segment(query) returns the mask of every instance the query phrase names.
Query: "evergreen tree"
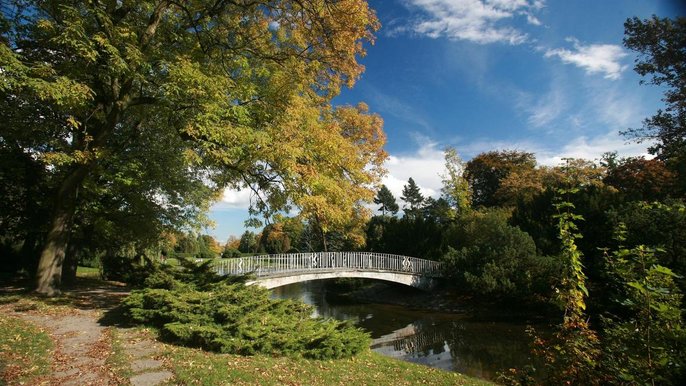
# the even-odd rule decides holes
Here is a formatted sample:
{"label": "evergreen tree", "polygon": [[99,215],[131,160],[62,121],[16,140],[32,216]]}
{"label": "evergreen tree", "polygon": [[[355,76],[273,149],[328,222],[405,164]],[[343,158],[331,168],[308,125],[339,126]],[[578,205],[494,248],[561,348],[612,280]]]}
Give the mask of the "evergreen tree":
{"label": "evergreen tree", "polygon": [[405,216],[409,218],[416,218],[420,216],[423,202],[424,202],[424,198],[414,180],[410,177],[407,184],[403,188],[401,199],[406,202],[407,205],[404,205],[403,208],[405,212]]}
{"label": "evergreen tree", "polygon": [[373,203],[381,205],[379,209],[385,217],[387,211],[394,215],[399,211],[399,206],[396,201],[396,199],[386,185],[382,185],[375,198]]}
{"label": "evergreen tree", "polygon": [[447,224],[456,217],[453,209],[450,204],[445,198],[441,197],[436,200],[435,198],[429,197],[424,201],[423,214],[425,219],[440,224]]}

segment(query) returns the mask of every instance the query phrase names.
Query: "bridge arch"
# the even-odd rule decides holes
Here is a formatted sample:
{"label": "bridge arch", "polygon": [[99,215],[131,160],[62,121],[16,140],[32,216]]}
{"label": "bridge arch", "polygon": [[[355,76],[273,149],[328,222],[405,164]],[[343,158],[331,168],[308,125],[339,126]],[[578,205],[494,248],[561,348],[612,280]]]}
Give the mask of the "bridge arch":
{"label": "bridge arch", "polygon": [[399,255],[375,253],[371,252],[316,252],[312,253],[301,253],[266,255],[228,259],[224,259],[216,263],[215,268],[220,275],[240,275],[251,274],[256,278],[247,284],[259,285],[266,288],[274,288],[289,284],[306,281],[336,278],[363,278],[380,280],[398,283],[422,289],[429,289],[434,286],[437,277],[441,276],[441,266],[439,262]]}
{"label": "bridge arch", "polygon": [[319,280],[342,278],[358,278],[371,279],[392,282],[426,290],[433,288],[435,285],[435,279],[431,277],[393,272],[354,271],[336,270],[338,271],[303,272],[291,274],[263,277],[249,281],[245,284],[252,285],[259,285],[265,288],[270,289],[301,282]]}

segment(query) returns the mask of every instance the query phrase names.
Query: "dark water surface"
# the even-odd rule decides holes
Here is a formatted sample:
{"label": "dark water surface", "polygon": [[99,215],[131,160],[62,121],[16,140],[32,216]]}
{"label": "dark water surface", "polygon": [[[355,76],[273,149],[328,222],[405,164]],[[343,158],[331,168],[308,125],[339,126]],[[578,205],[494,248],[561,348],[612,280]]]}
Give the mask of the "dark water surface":
{"label": "dark water surface", "polygon": [[322,281],[312,281],[272,289],[274,297],[299,299],[316,307],[315,315],[342,320],[353,320],[361,327],[370,332],[373,339],[371,348],[378,353],[403,360],[451,371],[455,371],[479,378],[494,380],[499,372],[514,367],[520,368],[529,363],[530,339],[526,333],[526,325],[521,323],[472,321],[467,315],[408,309],[398,306],[375,304],[333,305],[326,301],[326,289]]}

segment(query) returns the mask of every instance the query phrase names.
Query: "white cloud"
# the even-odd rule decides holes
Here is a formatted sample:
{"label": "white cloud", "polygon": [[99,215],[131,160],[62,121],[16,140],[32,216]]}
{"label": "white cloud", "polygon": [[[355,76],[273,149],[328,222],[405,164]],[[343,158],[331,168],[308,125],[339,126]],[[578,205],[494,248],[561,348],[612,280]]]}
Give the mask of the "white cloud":
{"label": "white cloud", "polygon": [[223,196],[221,200],[218,204],[220,208],[227,209],[248,209],[250,205],[252,193],[249,189],[236,190],[236,189],[227,188],[224,192]]}
{"label": "white cloud", "polygon": [[424,196],[438,197],[442,186],[440,174],[445,174],[443,150],[439,148],[437,143],[424,139],[417,150],[412,153],[400,155],[390,155],[384,166],[388,170],[388,174],[383,178],[382,183],[387,186],[396,198],[402,208],[402,203],[400,199],[403,187],[407,182],[410,177],[414,179]]}
{"label": "white cloud", "polygon": [[620,157],[643,156],[647,158],[651,158],[647,151],[647,147],[651,145],[650,143],[641,143],[629,142],[617,132],[613,131],[593,137],[581,136],[573,139],[560,149],[552,149],[545,151],[540,151],[537,155],[537,159],[539,164],[551,166],[555,166],[559,165],[563,162],[563,158],[581,158],[589,160],[593,160],[600,159],[604,153],[609,152],[616,151]]}
{"label": "white cloud", "polygon": [[502,42],[514,45],[524,43],[527,39],[527,35],[515,28],[502,24],[506,21],[520,15],[526,15],[530,24],[539,25],[540,21],[533,15],[533,11],[540,9],[543,5],[543,1],[515,0],[405,0],[408,7],[420,9],[426,16],[408,28],[413,32],[433,38],[446,37],[453,40],[464,40],[482,44]]}
{"label": "white cloud", "polygon": [[590,74],[600,73],[607,79],[616,80],[620,78],[621,74],[628,66],[622,65],[621,60],[628,55],[621,46],[609,44],[594,44],[584,45],[575,39],[571,38],[567,40],[573,42],[573,50],[561,48],[553,49],[548,49],[545,53],[545,57],[559,57],[564,63],[573,64],[583,69]]}
{"label": "white cloud", "polygon": [[523,13],[527,18],[527,22],[532,25],[537,26],[541,26],[542,24],[542,22],[532,14],[530,13]]}

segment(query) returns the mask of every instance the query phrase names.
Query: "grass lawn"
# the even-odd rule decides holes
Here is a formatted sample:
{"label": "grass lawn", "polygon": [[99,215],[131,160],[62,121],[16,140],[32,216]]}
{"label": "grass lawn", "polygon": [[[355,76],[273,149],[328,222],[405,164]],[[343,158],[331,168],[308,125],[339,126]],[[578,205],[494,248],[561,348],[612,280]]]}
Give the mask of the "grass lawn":
{"label": "grass lawn", "polygon": [[17,318],[4,315],[0,315],[0,384],[24,384],[29,385],[38,383],[37,378],[50,374],[52,342],[48,335],[36,326]]}
{"label": "grass lawn", "polygon": [[416,385],[420,384],[437,385],[492,385],[492,383],[458,374],[388,358],[376,353],[368,351],[351,359],[322,361],[283,357],[275,358],[261,355],[249,357],[233,355],[208,353],[201,350],[168,345],[168,350],[165,354],[165,364],[175,373],[175,379],[170,384],[225,385],[389,385]]}
{"label": "grass lawn", "polygon": [[101,269],[97,268],[78,266],[77,269],[76,275],[77,277],[88,278],[100,278],[100,270]]}

